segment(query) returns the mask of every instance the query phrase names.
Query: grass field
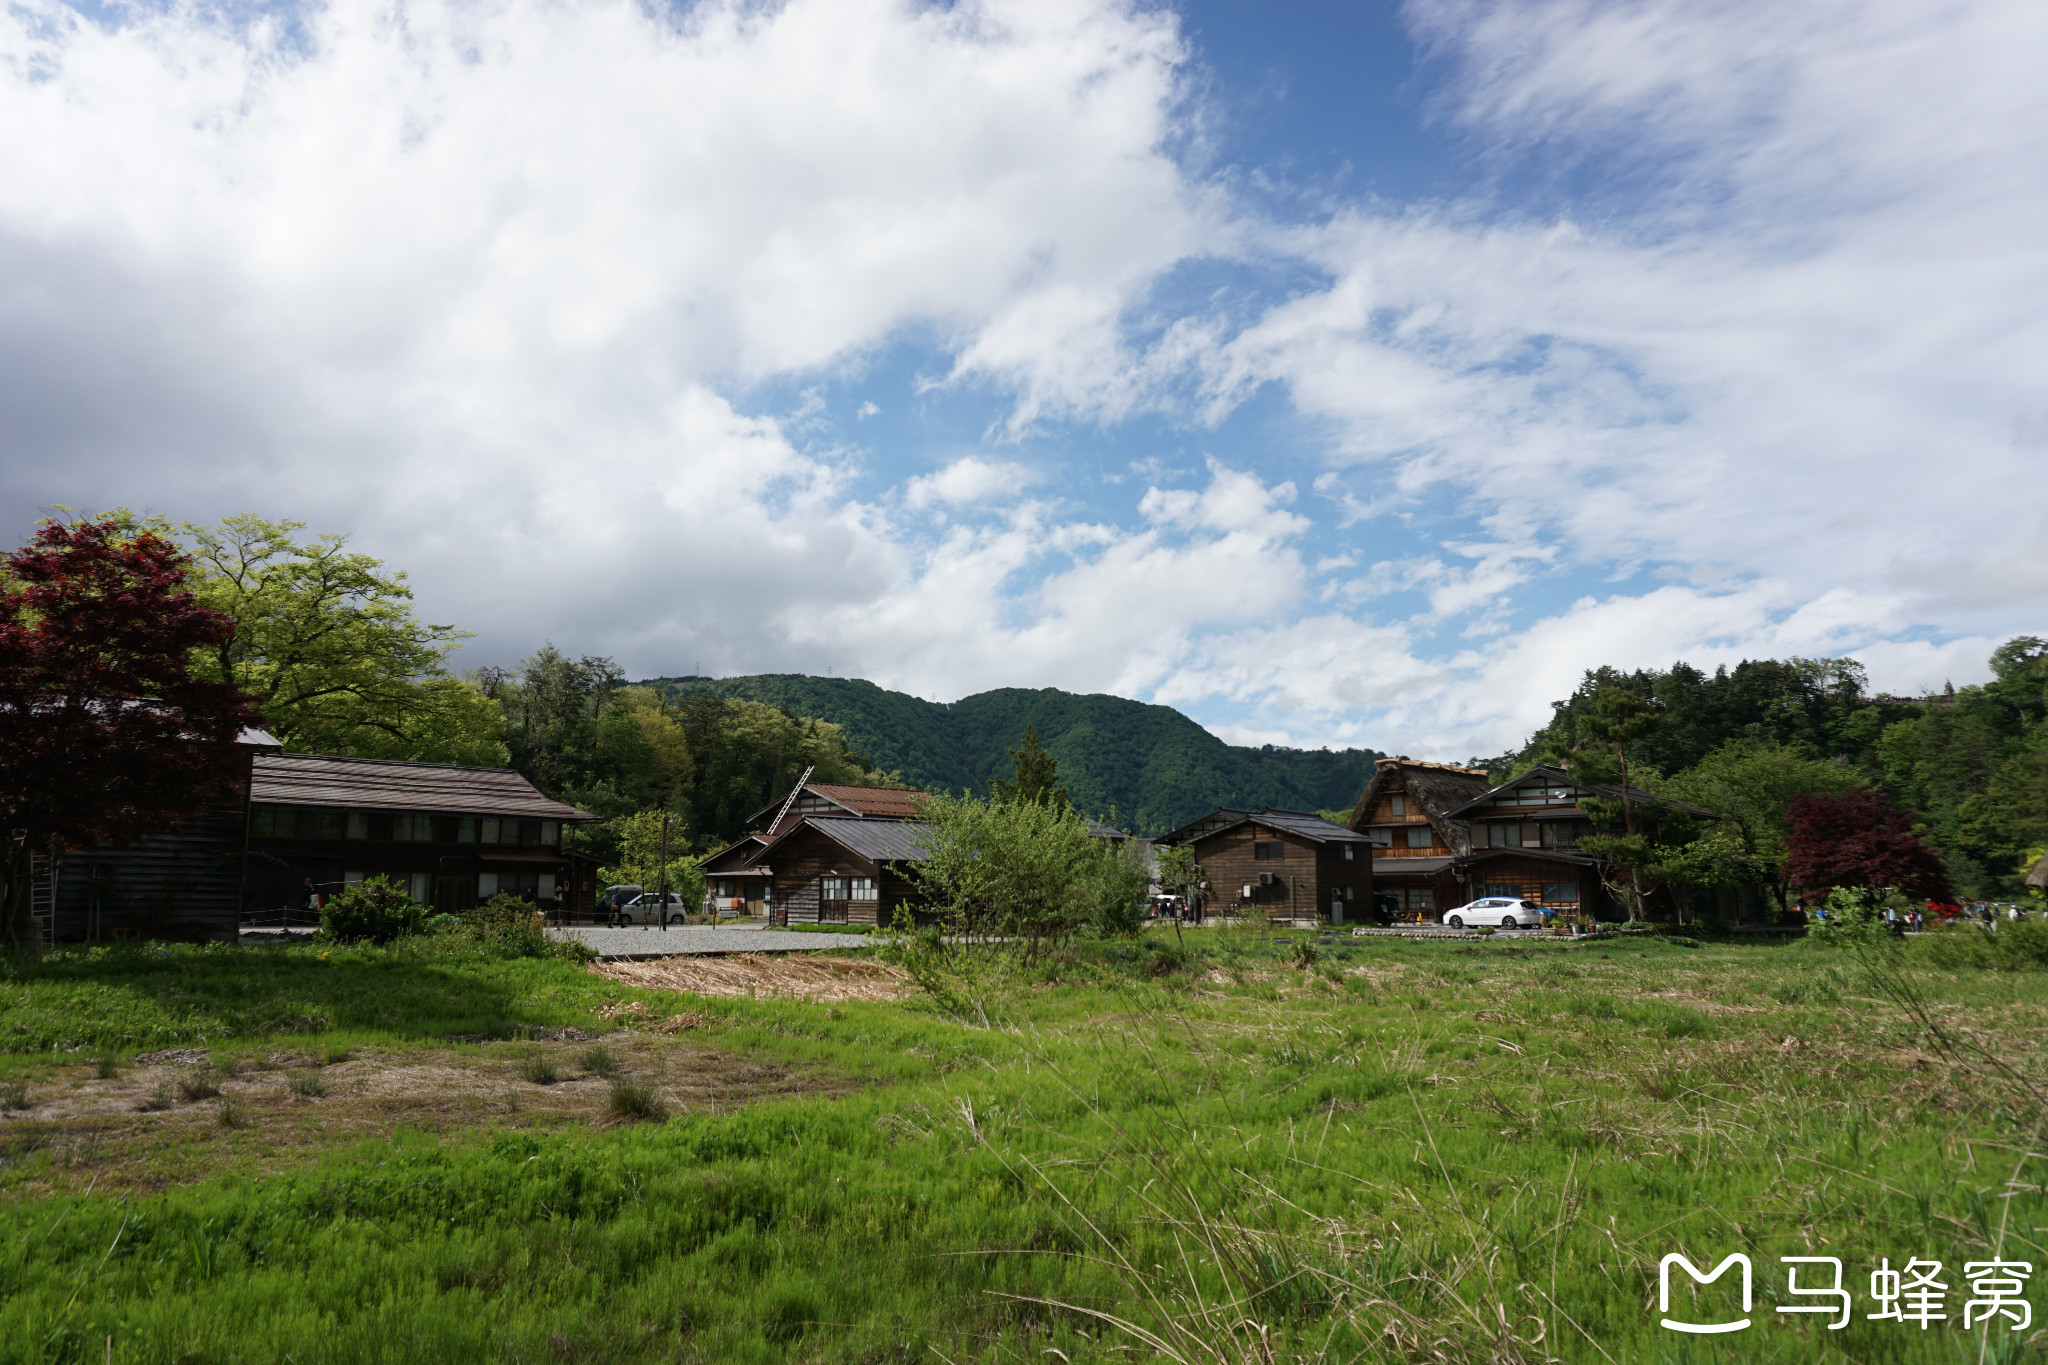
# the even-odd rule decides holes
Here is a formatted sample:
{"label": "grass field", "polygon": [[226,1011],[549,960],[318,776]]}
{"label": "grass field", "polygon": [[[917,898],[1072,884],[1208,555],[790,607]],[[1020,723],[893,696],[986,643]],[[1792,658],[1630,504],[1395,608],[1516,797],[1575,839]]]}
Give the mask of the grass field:
{"label": "grass field", "polygon": [[[2040,1357],[2044,1323],[1963,1331],[1964,1262],[2004,1257],[2047,1271],[2038,1084],[2048,973],[1961,966],[1913,944],[1904,971],[1871,977],[1853,955],[1809,946],[1338,941],[1311,962],[1299,936],[1228,932],[1090,946],[1074,962],[964,984],[949,1014],[913,991],[898,1000],[701,996],[633,986],[572,963],[409,950],[123,948],[0,970],[0,1362],[655,1361],[2008,1361]],[[1685,1336],[1659,1326],[1658,1261],[1680,1251],[1705,1270],[1739,1250],[1757,1269],[1753,1326],[1725,1336]],[[1929,1328],[1866,1319],[1878,1258],[1941,1260],[1948,1318]],[[1841,1257],[1853,1322],[1784,1314],[1787,1254]],[[1681,1274],[1670,1316],[1708,1323],[1738,1312],[1729,1277],[1695,1294]]]}

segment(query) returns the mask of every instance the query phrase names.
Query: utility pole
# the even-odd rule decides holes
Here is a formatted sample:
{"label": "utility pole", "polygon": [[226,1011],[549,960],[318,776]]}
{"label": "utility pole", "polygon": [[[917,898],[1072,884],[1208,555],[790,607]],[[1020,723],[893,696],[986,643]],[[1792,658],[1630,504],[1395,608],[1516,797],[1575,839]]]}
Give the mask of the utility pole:
{"label": "utility pole", "polygon": [[668,928],[669,913],[667,895],[668,836],[670,816],[664,811],[661,826],[658,881],[659,885],[658,902],[661,926],[665,933]]}

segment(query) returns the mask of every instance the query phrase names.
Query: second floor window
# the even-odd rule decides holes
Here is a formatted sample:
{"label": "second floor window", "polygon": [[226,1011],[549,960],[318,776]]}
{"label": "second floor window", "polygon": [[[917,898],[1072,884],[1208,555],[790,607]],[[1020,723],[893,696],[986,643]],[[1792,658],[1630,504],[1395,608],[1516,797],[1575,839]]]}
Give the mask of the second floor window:
{"label": "second floor window", "polygon": [[1278,860],[1284,858],[1285,846],[1283,842],[1277,841],[1269,842],[1254,842],[1253,847],[1255,860]]}

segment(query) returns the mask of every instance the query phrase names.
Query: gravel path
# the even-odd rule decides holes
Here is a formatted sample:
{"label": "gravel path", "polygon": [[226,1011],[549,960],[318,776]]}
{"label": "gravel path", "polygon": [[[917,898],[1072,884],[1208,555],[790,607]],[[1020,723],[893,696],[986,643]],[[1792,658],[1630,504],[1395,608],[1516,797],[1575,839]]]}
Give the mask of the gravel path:
{"label": "gravel path", "polygon": [[859,946],[865,940],[851,935],[789,932],[785,930],[700,926],[661,928],[572,927],[547,931],[555,938],[573,936],[591,947],[604,959],[635,958],[701,954],[812,951]]}

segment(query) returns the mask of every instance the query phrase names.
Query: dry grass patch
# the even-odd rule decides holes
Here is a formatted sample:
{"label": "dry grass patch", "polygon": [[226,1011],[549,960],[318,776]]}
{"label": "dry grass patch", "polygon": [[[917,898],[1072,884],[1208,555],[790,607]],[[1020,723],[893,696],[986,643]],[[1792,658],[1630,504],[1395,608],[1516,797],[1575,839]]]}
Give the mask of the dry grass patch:
{"label": "dry grass patch", "polygon": [[803,955],[740,954],[726,957],[682,956],[651,960],[598,962],[587,968],[593,974],[633,987],[685,992],[707,997],[744,998],[790,997],[829,1002],[856,1000],[885,1001],[899,999],[913,989],[908,973],[898,967],[857,959]]}

